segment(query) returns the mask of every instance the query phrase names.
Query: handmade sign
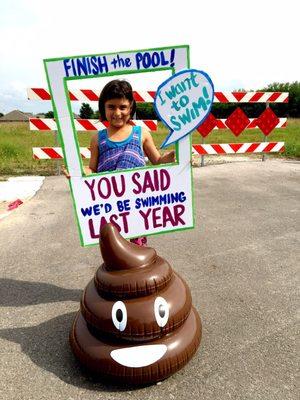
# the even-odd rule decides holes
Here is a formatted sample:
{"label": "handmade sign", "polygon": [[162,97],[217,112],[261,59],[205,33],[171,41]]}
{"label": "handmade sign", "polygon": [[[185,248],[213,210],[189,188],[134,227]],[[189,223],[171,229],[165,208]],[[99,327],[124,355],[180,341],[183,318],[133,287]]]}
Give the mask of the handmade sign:
{"label": "handmade sign", "polygon": [[192,69],[184,71],[180,71],[164,82],[159,86],[156,95],[154,105],[157,113],[164,122],[170,129],[170,133],[164,142],[161,147],[166,147],[184,137],[190,133],[202,123],[208,116],[212,106],[214,95],[214,87],[210,78],[205,72]]}
{"label": "handmade sign", "polygon": [[[143,72],[151,72],[168,70],[173,73],[189,68],[189,49],[187,45],[163,48],[96,55],[80,56],[44,60],[45,68],[56,122],[61,139],[65,163],[70,175],[69,180],[82,246],[98,244],[100,228],[109,221],[115,224],[123,237],[128,238],[185,229],[193,227],[192,173],[191,166],[191,144],[187,128],[179,135],[181,139],[176,147],[176,163],[145,167],[136,169],[84,175],[80,152],[67,85],[70,80]],[[197,116],[189,126],[196,126],[203,117],[203,107],[209,109],[212,96],[212,90],[208,79],[203,83],[199,71],[192,70],[184,75],[176,74],[177,79],[188,79],[192,88],[184,94],[190,97],[192,103],[198,101],[195,111]],[[201,91],[205,104],[192,94],[197,85],[201,85]],[[186,102],[176,95],[173,101]],[[161,91],[161,96],[166,95]]]}

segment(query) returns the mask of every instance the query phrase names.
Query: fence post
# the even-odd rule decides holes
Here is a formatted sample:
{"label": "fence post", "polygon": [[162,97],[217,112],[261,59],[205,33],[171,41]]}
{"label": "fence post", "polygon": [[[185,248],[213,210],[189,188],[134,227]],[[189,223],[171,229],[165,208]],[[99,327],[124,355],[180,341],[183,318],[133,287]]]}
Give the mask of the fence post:
{"label": "fence post", "polygon": [[[60,161],[58,158],[56,161],[56,174],[59,176],[61,173],[61,166]],[[58,147],[59,142],[58,141],[58,132],[56,131],[54,131],[55,143],[55,147]]]}
{"label": "fence post", "polygon": [[[205,164],[204,155],[201,155],[201,167],[204,167]],[[202,138],[202,144],[206,143],[205,142],[203,135]]]}
{"label": "fence post", "polygon": [[[266,160],[265,153],[263,153],[262,156],[262,162],[264,162]],[[267,141],[267,137],[264,133],[263,135],[264,139],[263,138],[263,142],[266,142]],[[270,108],[269,107],[269,103],[267,101],[266,103],[266,109]]]}

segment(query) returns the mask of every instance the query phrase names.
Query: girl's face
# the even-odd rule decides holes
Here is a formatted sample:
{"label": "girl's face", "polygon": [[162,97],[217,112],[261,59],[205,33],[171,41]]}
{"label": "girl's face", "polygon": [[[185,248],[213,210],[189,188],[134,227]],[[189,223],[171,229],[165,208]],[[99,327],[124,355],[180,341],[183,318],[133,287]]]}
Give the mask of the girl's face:
{"label": "girl's face", "polygon": [[116,128],[120,128],[126,125],[130,118],[131,109],[131,105],[130,101],[125,98],[114,98],[116,99],[111,99],[106,101],[104,105],[105,109],[105,113],[107,120],[110,124],[110,126],[112,126]]}

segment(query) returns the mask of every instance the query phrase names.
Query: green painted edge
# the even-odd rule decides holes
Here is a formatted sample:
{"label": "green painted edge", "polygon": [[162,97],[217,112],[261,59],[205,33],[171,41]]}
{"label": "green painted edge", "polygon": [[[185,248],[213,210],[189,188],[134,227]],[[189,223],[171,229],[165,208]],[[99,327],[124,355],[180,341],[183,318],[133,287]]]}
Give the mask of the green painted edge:
{"label": "green painted edge", "polygon": [[[85,247],[84,241],[80,225],[78,215],[77,209],[77,205],[75,201],[75,197],[73,191],[72,183],[70,177],[69,182],[69,183],[71,194],[71,196],[75,213],[75,219],[77,226],[78,232],[79,230],[80,243],[82,247]],[[74,215],[74,212],[73,213]]]}
{"label": "green painted edge", "polygon": [[[75,141],[77,154],[77,158],[79,162],[81,173],[82,176],[83,174],[83,169],[82,160],[80,154],[80,147],[78,141],[78,135],[77,131],[75,127],[72,107],[68,92],[68,88],[66,78],[64,78],[63,81],[64,88],[66,100],[67,102],[67,106],[71,123],[73,135]],[[84,241],[82,232],[78,216],[78,210],[75,198],[71,179],[69,179],[69,185],[71,193],[71,196],[75,213],[75,219],[79,233],[80,240],[80,244],[84,247]],[[65,153],[65,147],[63,139],[62,142],[63,150],[64,154],[64,158],[68,167],[67,159]],[[63,136],[62,133],[61,136]]]}
{"label": "green painted edge", "polygon": [[63,143],[63,141],[60,128],[58,119],[58,115],[55,103],[53,99],[53,95],[52,90],[50,83],[50,79],[49,78],[47,66],[45,60],[44,63],[44,67],[46,75],[46,79],[47,81],[48,87],[51,97],[51,101],[55,118],[56,119],[57,129],[61,143],[62,145]]}
{"label": "green painted edge", "polygon": [[55,118],[56,123],[57,127],[57,130],[61,144],[63,152],[65,162],[67,165],[67,160],[66,158],[64,142],[62,132],[61,134],[61,129],[58,116],[57,110],[53,97],[52,89],[50,83],[47,66],[45,62],[44,61],[44,66],[46,74],[47,84],[48,82],[48,87],[51,97],[51,101]]}
{"label": "green painted edge", "polygon": [[142,52],[149,51],[162,50],[166,50],[180,48],[187,48],[189,54],[189,45],[176,45],[174,46],[168,46],[156,48],[151,48],[132,50],[128,50],[116,51],[107,53],[82,55],[70,56],[61,57],[57,58],[49,58],[42,60],[45,62],[49,62],[60,61],[68,58],[69,59],[73,59],[83,57],[101,56],[117,54],[121,54],[133,52]]}
{"label": "green painted edge", "polygon": [[[193,174],[193,168],[191,164],[191,179],[192,197],[192,208],[193,222],[193,226],[190,228],[193,229],[195,228],[195,192]],[[190,143],[190,158],[192,162],[192,134],[189,135]],[[187,54],[187,67],[190,68],[190,54],[189,49],[188,47]]]}
{"label": "green painted edge", "polygon": [[[193,172],[193,168],[191,164],[191,181],[192,199],[192,208],[193,222],[192,228],[195,228],[195,192],[194,185]],[[190,134],[190,146],[191,162],[192,160],[192,138]]]}
{"label": "green painted edge", "polygon": [[[78,161],[80,166],[81,174],[82,177],[84,174],[82,159],[80,153],[80,147],[78,141],[78,133],[75,127],[74,120],[73,112],[70,99],[69,98],[67,82],[66,78],[63,78],[63,82],[64,90],[66,98],[67,106],[69,114],[71,125],[72,126],[73,138],[76,144],[77,156]],[[65,152],[64,155],[65,157]]]}
{"label": "green painted edge", "polygon": [[[64,162],[66,166],[68,170],[68,164],[65,151],[65,146],[62,133],[61,132],[61,127],[60,127],[58,115],[55,103],[53,99],[53,95],[50,83],[46,62],[44,60],[44,65],[48,87],[51,97],[51,101],[55,118],[57,126],[58,129],[57,129],[61,144],[63,153],[64,155]],[[76,221],[79,233],[80,241],[81,246],[84,246],[83,236],[81,231],[77,214],[77,210],[76,203],[74,199],[73,187],[72,186],[70,178],[69,180],[69,185],[71,193],[71,196],[75,212],[75,221]],[[65,94],[67,99],[67,105],[70,113],[70,107],[72,106],[68,104],[69,102],[70,104],[68,93],[66,92],[67,88],[65,82],[63,82],[64,86]],[[74,126],[73,118],[71,118],[72,123]],[[77,148],[78,146],[78,142],[76,138]],[[71,111],[71,115],[73,116],[72,109]],[[72,128],[75,129],[75,126]]]}

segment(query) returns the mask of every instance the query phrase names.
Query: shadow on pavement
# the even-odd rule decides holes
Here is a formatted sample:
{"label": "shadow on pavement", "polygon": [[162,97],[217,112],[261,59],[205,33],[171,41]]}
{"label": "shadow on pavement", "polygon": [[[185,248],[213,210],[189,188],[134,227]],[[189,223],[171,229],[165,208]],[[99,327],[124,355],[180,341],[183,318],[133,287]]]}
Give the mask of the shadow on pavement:
{"label": "shadow on pavement", "polygon": [[[0,330],[0,338],[19,344],[23,353],[24,353],[39,367],[54,374],[61,380],[71,385],[93,391],[112,392],[119,392],[138,389],[143,387],[133,387],[129,385],[125,385],[121,386],[103,381],[101,378],[90,375],[84,368],[80,366],[72,352],[68,340],[68,338],[72,323],[75,317],[76,313],[68,313],[51,319],[36,326],[4,329]],[[77,296],[74,300],[78,301],[79,291],[74,291],[73,296]],[[44,300],[49,299],[49,295],[44,297]],[[65,299],[70,300],[70,295]],[[53,285],[45,285],[50,287]],[[63,300],[61,296],[59,300]],[[144,385],[145,387],[151,385]]]}
{"label": "shadow on pavement", "polygon": [[82,292],[81,290],[61,288],[55,285],[42,282],[36,282],[22,281],[10,279],[0,279],[0,306],[9,307],[18,307],[41,304],[65,301],[75,301],[79,303]]}

